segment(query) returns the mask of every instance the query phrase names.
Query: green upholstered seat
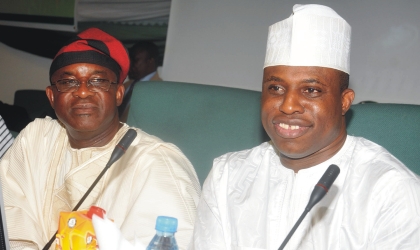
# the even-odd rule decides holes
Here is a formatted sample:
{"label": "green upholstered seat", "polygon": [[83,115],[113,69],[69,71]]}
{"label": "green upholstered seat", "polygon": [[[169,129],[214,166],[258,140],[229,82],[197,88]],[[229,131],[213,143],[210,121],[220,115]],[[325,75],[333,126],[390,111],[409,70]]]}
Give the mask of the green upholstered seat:
{"label": "green upholstered seat", "polygon": [[[135,85],[131,100],[131,105],[127,121],[129,125],[138,127],[150,134],[157,136],[165,141],[173,143],[179,147],[190,160],[195,168],[202,184],[211,168],[213,159],[225,153],[254,147],[269,139],[262,127],[260,119],[260,92],[233,88],[186,83],[176,82],[143,82]],[[415,172],[420,174],[420,105],[382,104],[358,104],[352,106],[350,110],[346,115],[348,126],[348,134],[365,137],[381,145],[387,149]]]}
{"label": "green upholstered seat", "polygon": [[260,121],[260,92],[233,88],[176,82],[154,82],[142,82],[135,85],[131,99],[131,105],[127,120],[129,125],[138,127],[148,133],[156,136],[167,142],[171,142],[180,148],[189,159],[195,168],[201,184],[211,169],[213,159],[227,152],[243,150],[256,146],[263,142],[268,140]]}
{"label": "green upholstered seat", "polygon": [[349,135],[361,136],[377,143],[385,148],[414,172],[420,175],[420,105],[396,104],[369,103],[365,104],[354,104],[346,115],[347,130]]}

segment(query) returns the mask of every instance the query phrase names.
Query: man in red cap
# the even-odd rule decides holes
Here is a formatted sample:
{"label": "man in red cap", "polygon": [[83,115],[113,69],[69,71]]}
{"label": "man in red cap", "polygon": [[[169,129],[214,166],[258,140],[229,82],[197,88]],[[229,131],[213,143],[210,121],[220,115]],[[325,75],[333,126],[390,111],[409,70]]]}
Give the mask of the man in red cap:
{"label": "man in red cap", "polygon": [[[91,28],[81,33],[59,51],[51,64],[50,73],[51,86],[46,87],[46,93],[58,119],[37,119],[26,127],[19,135],[11,148],[4,156],[0,165],[9,237],[12,249],[41,249],[57,231],[60,212],[72,210],[104,168],[117,144],[131,127],[119,121],[117,108],[123,100],[124,88],[122,84],[129,70],[129,57],[121,42],[99,29]],[[185,249],[191,237],[200,186],[192,165],[178,148],[138,129],[133,128],[138,134],[124,156],[112,165],[84,201],[78,210],[86,210],[93,205],[101,207],[120,229],[124,238],[132,242],[138,240],[144,244],[148,243],[155,233],[154,227],[157,215],[176,217],[180,223],[177,238],[180,249]]]}

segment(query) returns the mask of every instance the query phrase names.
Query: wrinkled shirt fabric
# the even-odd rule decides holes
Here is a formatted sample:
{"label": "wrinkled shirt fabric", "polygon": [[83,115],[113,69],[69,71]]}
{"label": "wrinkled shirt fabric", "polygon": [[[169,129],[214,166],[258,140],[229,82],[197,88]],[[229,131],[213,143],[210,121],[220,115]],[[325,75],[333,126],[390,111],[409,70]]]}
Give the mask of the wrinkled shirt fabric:
{"label": "wrinkled shirt fabric", "polygon": [[314,187],[329,166],[334,163],[341,169],[340,173],[327,194],[305,217],[287,244],[284,249],[324,250],[329,249],[420,249],[420,182],[418,177],[382,147],[364,138],[347,136],[345,143],[339,152],[327,161],[313,167],[301,170],[297,173],[281,165],[279,155],[271,142],[264,143],[252,149],[226,154],[214,160],[213,168],[204,184],[194,231],[194,240],[190,249],[202,250],[223,249],[237,250],[278,249],[289,232],[304,211]]}
{"label": "wrinkled shirt fabric", "polygon": [[[59,212],[64,211],[71,211],[79,201],[106,165],[116,145],[130,128],[127,124],[123,124],[113,139],[106,146],[77,149],[71,148],[66,131],[57,121],[48,117],[44,119],[37,119],[20,132],[13,145],[4,156],[0,164],[0,173],[3,191],[8,231],[12,249],[42,249],[58,228]],[[108,218],[112,219],[127,240],[133,243],[137,240],[147,245],[155,234],[155,224],[157,216],[162,215],[176,217],[179,223],[177,237],[180,248],[185,250],[191,239],[200,191],[200,185],[193,166],[178,148],[134,127],[138,135],[123,156],[110,167],[78,210],[86,210],[93,205],[103,208],[106,212]]]}

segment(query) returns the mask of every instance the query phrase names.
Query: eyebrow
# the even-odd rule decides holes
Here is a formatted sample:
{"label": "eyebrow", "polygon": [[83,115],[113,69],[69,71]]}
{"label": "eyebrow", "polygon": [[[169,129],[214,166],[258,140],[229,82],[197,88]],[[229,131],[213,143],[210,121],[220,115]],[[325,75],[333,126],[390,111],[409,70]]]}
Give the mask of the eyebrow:
{"label": "eyebrow", "polygon": [[94,70],[96,71],[92,72],[92,74],[105,73],[107,72],[103,70]]}
{"label": "eyebrow", "polygon": [[73,73],[66,71],[67,72],[63,72],[59,75],[73,75]]}
{"label": "eyebrow", "polygon": [[[285,81],[281,78],[276,76],[268,76],[263,82],[263,84],[267,82],[283,82]],[[326,85],[318,80],[319,79],[313,78],[309,78],[302,80],[301,83],[312,83],[321,85],[326,86]]]}
{"label": "eyebrow", "polygon": [[[69,71],[65,71],[61,73],[60,76],[74,76],[75,74],[73,72]],[[96,70],[91,73],[92,74],[101,74],[106,73],[106,71],[100,70]]]}
{"label": "eyebrow", "polygon": [[271,76],[267,78],[262,82],[264,83],[272,81],[277,82],[282,82],[284,81],[280,78],[275,76]]}
{"label": "eyebrow", "polygon": [[305,79],[301,82],[306,83],[312,83],[319,84],[325,86],[326,86],[324,83],[319,81],[318,79],[314,78],[307,78],[309,79]]}

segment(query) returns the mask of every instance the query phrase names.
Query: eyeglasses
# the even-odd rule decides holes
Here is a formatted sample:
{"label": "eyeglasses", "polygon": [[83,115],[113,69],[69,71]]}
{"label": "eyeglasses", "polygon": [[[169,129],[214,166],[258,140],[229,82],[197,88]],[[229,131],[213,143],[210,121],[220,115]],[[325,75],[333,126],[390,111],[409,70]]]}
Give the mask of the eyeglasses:
{"label": "eyeglasses", "polygon": [[[92,78],[94,79],[89,79],[87,82],[87,88],[92,92],[105,92],[109,90],[112,83],[113,84],[118,84],[115,82],[111,82],[110,80],[98,78]],[[80,86],[81,82],[79,80],[75,79],[62,79],[51,84],[56,86],[57,90],[60,92],[74,92],[78,90]]]}

